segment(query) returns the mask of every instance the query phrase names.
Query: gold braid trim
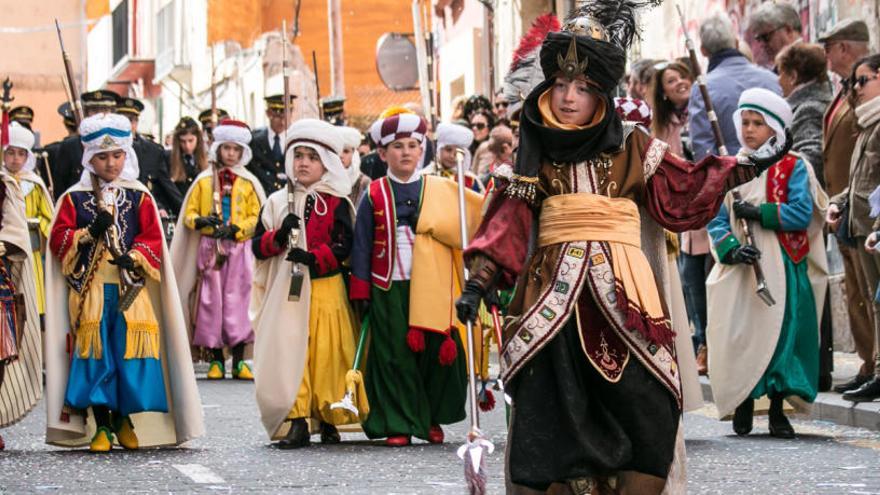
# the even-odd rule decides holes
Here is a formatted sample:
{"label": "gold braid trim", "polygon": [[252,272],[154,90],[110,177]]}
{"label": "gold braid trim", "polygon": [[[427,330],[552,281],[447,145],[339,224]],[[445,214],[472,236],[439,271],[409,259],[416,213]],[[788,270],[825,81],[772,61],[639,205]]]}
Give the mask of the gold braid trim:
{"label": "gold braid trim", "polygon": [[132,257],[132,258],[138,268],[148,277],[158,282],[161,282],[161,274],[159,270],[151,265],[143,254],[139,250],[133,249],[127,253]]}
{"label": "gold braid trim", "polygon": [[506,196],[515,199],[519,199],[532,206],[537,206],[537,189],[540,179],[537,177],[524,176],[516,174],[512,174],[509,179],[510,183],[504,192]]}
{"label": "gold braid trim", "polygon": [[158,323],[154,320],[150,321],[127,321],[126,344],[124,359],[139,359],[148,358],[159,359],[160,340]]}
{"label": "gold braid trim", "polygon": [[103,351],[100,332],[101,320],[81,322],[76,332],[76,341],[78,357],[81,359],[89,359],[90,357],[96,359],[101,359]]}

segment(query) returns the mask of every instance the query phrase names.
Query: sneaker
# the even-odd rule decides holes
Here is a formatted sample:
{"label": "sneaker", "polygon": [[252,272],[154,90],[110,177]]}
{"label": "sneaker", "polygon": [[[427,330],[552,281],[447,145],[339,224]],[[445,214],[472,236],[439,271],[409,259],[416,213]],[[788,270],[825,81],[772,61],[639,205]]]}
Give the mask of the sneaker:
{"label": "sneaker", "polygon": [[233,378],[239,380],[245,380],[252,381],[254,380],[254,376],[248,364],[244,361],[239,361],[235,367],[232,373]]}
{"label": "sneaker", "polygon": [[92,452],[97,452],[101,453],[110,451],[112,447],[113,435],[109,428],[103,426],[99,426],[91,441],[89,449]]}
{"label": "sneaker", "polygon": [[212,380],[221,380],[225,378],[225,368],[223,363],[219,361],[211,361],[209,369],[207,375],[207,379]]}
{"label": "sneaker", "polygon": [[130,417],[126,416],[121,418],[115,428],[117,440],[121,446],[128,450],[135,450],[139,448],[139,444],[138,439],[134,431],[133,424]]}

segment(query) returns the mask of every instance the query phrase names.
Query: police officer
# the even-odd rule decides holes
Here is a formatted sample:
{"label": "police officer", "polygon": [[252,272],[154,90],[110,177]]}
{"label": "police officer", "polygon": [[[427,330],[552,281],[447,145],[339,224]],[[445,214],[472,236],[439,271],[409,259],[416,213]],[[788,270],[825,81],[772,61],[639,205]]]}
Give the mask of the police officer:
{"label": "police officer", "polygon": [[[54,157],[50,162],[50,167],[54,180],[54,190],[55,200],[59,197],[70,187],[79,181],[82,171],[82,160],[83,150],[79,135],[75,133],[62,140]],[[102,113],[114,112],[119,95],[107,89],[81,93],[80,99],[82,104],[84,117]]]}
{"label": "police officer", "polygon": [[216,108],[216,120],[212,118],[212,112],[210,109],[202,111],[198,116],[198,119],[202,127],[202,130],[204,134],[204,141],[208,148],[213,140],[212,135],[213,127],[221,121],[229,117],[229,113],[225,110],[221,108]]}
{"label": "police officer", "polygon": [[116,109],[116,113],[123,115],[130,120],[134,137],[132,146],[137,157],[140,173],[139,179],[151,192],[156,200],[161,216],[166,217],[169,213],[173,214],[179,211],[183,199],[178,189],[171,180],[169,176],[169,167],[163,147],[138,132],[139,117],[144,108],[144,104],[135,98],[128,97],[119,99]]}
{"label": "police officer", "polygon": [[[284,165],[284,148],[285,144],[284,131],[285,120],[283,95],[277,94],[264,98],[267,107],[266,115],[270,125],[254,130],[250,144],[253,154],[253,158],[247,167],[260,181],[267,195],[285,186],[287,182]],[[290,107],[292,111],[295,95],[290,95]],[[289,118],[288,122],[293,123]]]}
{"label": "police officer", "polygon": [[11,109],[9,113],[9,118],[11,122],[17,122],[33,132],[32,125],[34,117],[34,112],[32,108],[28,106],[18,106]]}

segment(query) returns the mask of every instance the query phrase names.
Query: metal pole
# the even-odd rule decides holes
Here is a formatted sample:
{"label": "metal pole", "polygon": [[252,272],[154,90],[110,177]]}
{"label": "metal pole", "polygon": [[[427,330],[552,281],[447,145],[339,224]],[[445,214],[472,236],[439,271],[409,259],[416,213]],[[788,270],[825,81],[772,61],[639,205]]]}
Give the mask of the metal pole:
{"label": "metal pole", "polygon": [[329,35],[331,88],[333,96],[345,97],[344,69],[344,62],[342,28],[341,15],[341,0],[328,0],[328,31]]}

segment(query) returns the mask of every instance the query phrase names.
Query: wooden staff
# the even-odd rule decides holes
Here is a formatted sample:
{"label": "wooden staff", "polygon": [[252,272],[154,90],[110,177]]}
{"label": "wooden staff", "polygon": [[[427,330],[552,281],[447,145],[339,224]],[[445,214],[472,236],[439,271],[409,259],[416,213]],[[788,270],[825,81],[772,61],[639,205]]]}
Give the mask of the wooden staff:
{"label": "wooden staff", "polygon": [[[760,264],[760,260],[756,260],[752,265],[754,271],[757,284],[756,292],[758,296],[763,302],[769,306],[773,306],[776,302],[769,290],[762,268]],[[738,218],[745,235],[747,244],[754,247],[755,243],[748,222],[745,218]],[[734,201],[742,201],[742,197],[739,191],[733,190],[732,194]]]}

